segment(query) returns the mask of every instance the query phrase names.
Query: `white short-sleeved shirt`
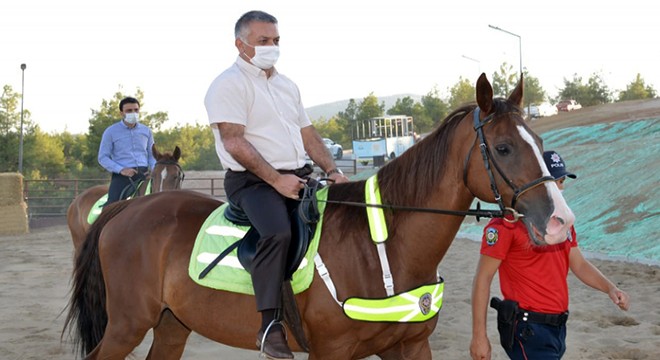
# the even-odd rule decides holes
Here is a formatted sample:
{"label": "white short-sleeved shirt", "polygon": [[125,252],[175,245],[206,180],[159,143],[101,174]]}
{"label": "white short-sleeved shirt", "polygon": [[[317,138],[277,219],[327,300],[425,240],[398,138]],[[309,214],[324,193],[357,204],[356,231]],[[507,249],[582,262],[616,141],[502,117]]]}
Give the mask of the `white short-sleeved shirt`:
{"label": "white short-sleeved shirt", "polygon": [[[245,125],[244,136],[273,168],[283,170],[297,169],[305,165],[305,151],[300,130],[312,124],[304,109],[297,85],[287,77],[274,71],[271,77],[267,78],[264,71],[244,60],[239,56],[234,64],[214,79],[206,93],[205,104],[210,124],[226,122]],[[239,171],[246,170],[225,150],[218,128],[213,129],[216,145],[216,151],[224,168]]]}

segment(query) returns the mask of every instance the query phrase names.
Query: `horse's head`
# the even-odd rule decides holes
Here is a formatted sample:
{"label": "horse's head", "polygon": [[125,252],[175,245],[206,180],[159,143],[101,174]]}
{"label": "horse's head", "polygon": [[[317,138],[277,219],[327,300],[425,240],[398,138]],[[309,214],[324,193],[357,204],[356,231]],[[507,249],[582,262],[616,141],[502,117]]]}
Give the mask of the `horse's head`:
{"label": "horse's head", "polygon": [[180,165],[178,164],[181,154],[180,148],[177,145],[173,153],[160,153],[154,144],[152,151],[153,155],[156,160],[156,164],[152,172],[151,178],[153,191],[158,192],[168,190],[173,190],[180,189],[185,175]]}
{"label": "horse's head", "polygon": [[568,232],[574,221],[574,215],[566,203],[544,162],[542,140],[525,123],[520,109],[523,97],[523,77],[507,99],[493,99],[493,88],[483,73],[477,81],[476,94],[477,106],[469,116],[477,133],[477,138],[467,157],[465,182],[471,192],[479,198],[485,201],[498,203],[501,208],[510,208],[523,215],[522,220],[526,226],[532,240],[537,244],[554,244],[564,241]]}

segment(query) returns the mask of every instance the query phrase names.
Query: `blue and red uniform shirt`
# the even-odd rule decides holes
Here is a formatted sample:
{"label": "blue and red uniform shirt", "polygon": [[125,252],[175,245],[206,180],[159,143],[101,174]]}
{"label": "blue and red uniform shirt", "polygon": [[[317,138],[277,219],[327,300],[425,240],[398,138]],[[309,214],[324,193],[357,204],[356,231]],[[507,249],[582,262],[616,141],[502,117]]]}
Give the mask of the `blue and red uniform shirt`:
{"label": "blue and red uniform shirt", "polygon": [[569,255],[572,247],[577,247],[577,242],[575,230],[572,226],[566,241],[553,245],[539,246],[532,243],[525,226],[522,221],[510,223],[501,218],[495,218],[490,221],[484,230],[481,248],[481,254],[495,258],[502,261],[499,267],[500,288],[504,298],[517,301],[522,308],[536,312],[557,314],[567,311],[569,303],[567,277],[569,266]]}

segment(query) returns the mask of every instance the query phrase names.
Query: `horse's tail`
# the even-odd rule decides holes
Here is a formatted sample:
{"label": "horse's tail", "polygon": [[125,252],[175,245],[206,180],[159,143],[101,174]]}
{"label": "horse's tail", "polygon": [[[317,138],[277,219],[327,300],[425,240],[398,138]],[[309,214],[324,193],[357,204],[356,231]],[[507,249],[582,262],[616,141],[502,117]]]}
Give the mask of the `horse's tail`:
{"label": "horse's tail", "polygon": [[309,344],[304,333],[300,314],[294,295],[293,289],[290,281],[285,281],[282,286],[282,295],[283,313],[284,321],[288,326],[292,333],[296,341],[305,352],[309,352],[310,350]]}
{"label": "horse's tail", "polygon": [[74,347],[83,357],[91,352],[99,343],[103,337],[107,321],[106,305],[105,300],[106,292],[102,270],[100,264],[100,260],[98,248],[99,238],[104,225],[128,205],[131,201],[119,201],[105,207],[99,217],[90,228],[82,248],[77,258],[73,272],[72,294],[68,306],[69,310],[61,336],[69,329],[69,334],[73,333],[73,341]]}

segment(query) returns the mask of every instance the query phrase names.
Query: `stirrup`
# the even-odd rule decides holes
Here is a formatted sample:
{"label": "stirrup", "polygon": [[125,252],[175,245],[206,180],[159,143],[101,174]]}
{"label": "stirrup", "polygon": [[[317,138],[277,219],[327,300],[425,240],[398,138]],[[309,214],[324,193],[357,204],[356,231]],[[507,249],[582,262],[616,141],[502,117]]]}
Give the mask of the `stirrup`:
{"label": "stirrup", "polygon": [[288,343],[288,339],[285,326],[283,325],[282,321],[275,318],[269,324],[266,329],[265,329],[261,339],[260,353],[260,357],[265,356],[264,349],[265,340],[270,330],[273,325],[280,325],[282,328],[283,334],[285,338],[285,339]]}

